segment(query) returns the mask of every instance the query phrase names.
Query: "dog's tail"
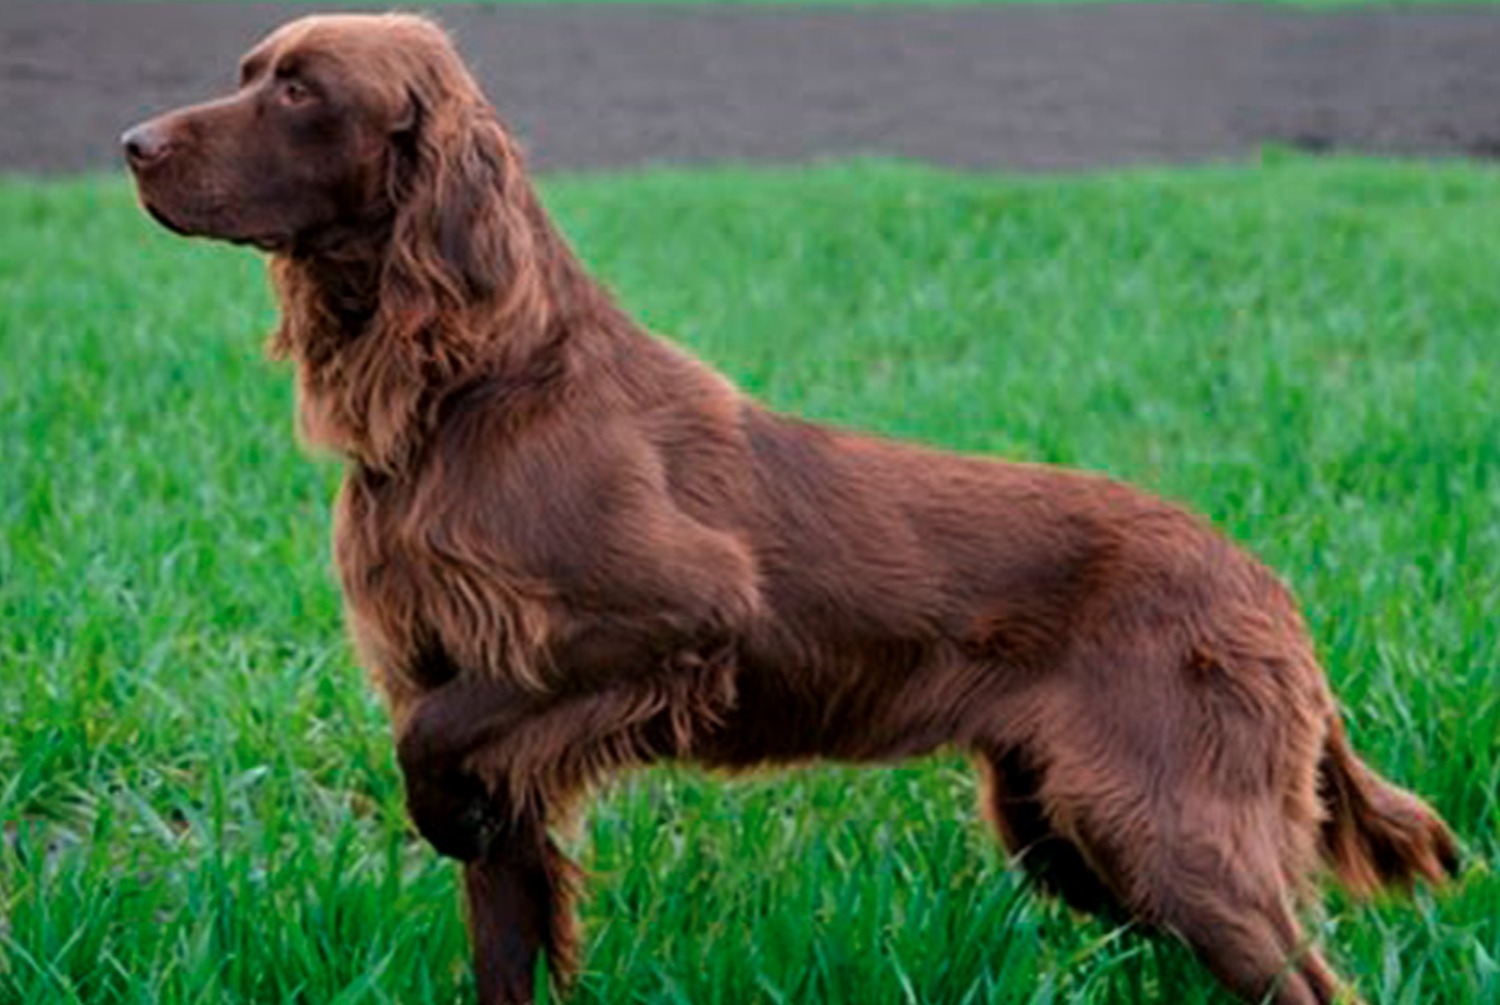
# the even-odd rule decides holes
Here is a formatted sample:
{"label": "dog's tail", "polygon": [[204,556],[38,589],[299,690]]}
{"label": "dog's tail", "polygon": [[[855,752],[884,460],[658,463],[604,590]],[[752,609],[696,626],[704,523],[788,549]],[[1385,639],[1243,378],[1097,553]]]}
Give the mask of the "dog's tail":
{"label": "dog's tail", "polygon": [[1335,713],[1325,745],[1319,773],[1320,797],[1327,815],[1321,830],[1321,854],[1344,886],[1353,894],[1366,897],[1388,886],[1408,890],[1418,878],[1437,884],[1457,874],[1460,858],[1454,836],[1435,812],[1416,796],[1389,783],[1361,762],[1349,745],[1343,726]]}

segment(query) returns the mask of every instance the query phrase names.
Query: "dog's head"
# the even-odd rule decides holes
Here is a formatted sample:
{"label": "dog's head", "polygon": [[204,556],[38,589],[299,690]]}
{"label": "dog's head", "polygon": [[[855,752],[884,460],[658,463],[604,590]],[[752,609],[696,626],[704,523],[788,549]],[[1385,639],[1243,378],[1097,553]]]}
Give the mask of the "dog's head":
{"label": "dog's head", "polygon": [[475,227],[474,211],[500,184],[501,164],[511,151],[483,97],[443,31],[424,18],[402,15],[340,15],[303,18],[276,30],[241,59],[238,89],[227,97],[163,114],[128,130],[121,139],[144,206],[163,224],[180,233],[252,244],[271,251],[323,250],[377,227],[392,227],[399,208],[427,216],[419,223],[452,259],[474,254],[462,245]]}
{"label": "dog's head", "polygon": [[222,99],[169,112],[131,129],[121,138],[144,205],[161,223],[180,233],[254,245],[274,254],[272,276],[283,312],[271,351],[305,364],[303,422],[308,438],[356,454],[370,464],[390,468],[403,456],[431,384],[462,380],[475,367],[508,352],[522,353],[546,334],[555,294],[547,278],[566,266],[568,256],[525,178],[519,151],[443,31],[425,18],[407,15],[335,15],[303,18],[278,29],[241,59],[239,88]]}

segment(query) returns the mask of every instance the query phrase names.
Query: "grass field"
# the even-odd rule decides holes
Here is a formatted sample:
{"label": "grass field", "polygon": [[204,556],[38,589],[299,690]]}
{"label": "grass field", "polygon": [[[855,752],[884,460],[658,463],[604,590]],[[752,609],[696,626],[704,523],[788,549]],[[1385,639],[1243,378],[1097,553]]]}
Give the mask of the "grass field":
{"label": "grass field", "polygon": [[[1277,566],[1299,590],[1359,746],[1378,768],[1432,798],[1471,852],[1463,882],[1441,897],[1360,907],[1335,894],[1318,927],[1337,961],[1376,1003],[1500,1003],[1500,618],[1500,176],[1482,168],[1274,158],[1240,169],[1039,181],[961,177],[890,164],[552,181],[545,193],[585,255],[631,308],[782,409],[958,448],[1105,470],[1191,504]],[[290,436],[290,380],[259,352],[273,314],[254,255],[168,237],[138,213],[123,182],[0,183],[0,1003],[179,1005],[463,1001],[468,982],[453,871],[423,849],[406,826],[383,717],[344,644],[325,542],[338,465],[304,457]],[[822,769],[729,783],[680,769],[645,772],[608,789],[575,843],[593,878],[584,909],[589,949],[579,1003],[1193,1003],[1222,1001],[1185,952],[1084,920],[1030,895],[974,816],[974,780],[953,756],[887,770]]]}

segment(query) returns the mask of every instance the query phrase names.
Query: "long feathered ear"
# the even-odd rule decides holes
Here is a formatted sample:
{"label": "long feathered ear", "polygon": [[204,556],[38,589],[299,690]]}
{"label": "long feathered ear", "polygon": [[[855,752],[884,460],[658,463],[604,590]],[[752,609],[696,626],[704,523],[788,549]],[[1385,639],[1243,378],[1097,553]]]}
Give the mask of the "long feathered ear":
{"label": "long feathered ear", "polygon": [[[397,146],[389,192],[396,214],[382,284],[382,308],[389,307],[388,326],[405,335],[421,337],[413,328],[460,321],[481,308],[493,321],[535,299],[536,204],[523,172],[519,151],[471,83],[462,80],[433,88],[435,95],[412,92],[408,127],[392,138]],[[464,332],[430,332],[429,337],[464,339]]]}
{"label": "long feathered ear", "polygon": [[[381,470],[395,471],[407,462],[442,391],[482,368],[503,366],[509,354],[522,355],[544,337],[556,306],[547,283],[552,232],[526,177],[519,152],[439,28],[394,14],[393,27],[405,41],[382,71],[403,90],[390,94],[393,104],[386,195],[394,217],[369,266],[376,274],[350,280],[348,262],[279,261],[274,274],[283,304],[283,322],[272,351],[296,358],[301,370],[303,428],[308,439],[340,449]],[[352,331],[336,300],[345,286],[363,296],[351,313],[370,310]]]}

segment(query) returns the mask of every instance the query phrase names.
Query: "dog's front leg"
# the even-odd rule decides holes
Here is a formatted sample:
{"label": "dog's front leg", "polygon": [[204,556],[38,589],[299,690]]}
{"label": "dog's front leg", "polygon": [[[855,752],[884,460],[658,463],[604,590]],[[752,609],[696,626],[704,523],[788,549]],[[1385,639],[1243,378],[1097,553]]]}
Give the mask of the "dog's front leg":
{"label": "dog's front leg", "polygon": [[500,801],[465,764],[471,754],[527,714],[536,699],[500,682],[460,677],[422,695],[403,723],[397,742],[397,754],[404,780],[408,812],[419,832],[440,854],[465,862],[478,860],[518,813]]}
{"label": "dog's front leg", "polygon": [[548,837],[544,821],[529,816],[513,822],[480,856],[464,865],[464,881],[478,998],[481,1005],[529,1005],[534,999],[538,960],[545,955],[550,975],[564,980],[574,972],[577,943],[571,903],[575,869]]}
{"label": "dog's front leg", "polygon": [[533,1001],[538,959],[545,954],[550,974],[565,980],[574,970],[576,947],[571,901],[574,869],[548,837],[546,820],[534,811],[515,812],[504,793],[488,793],[473,775],[461,774],[449,779],[439,791],[412,792],[410,780],[408,799],[421,831],[442,854],[461,859],[478,998],[481,1005],[527,1005]]}
{"label": "dog's front leg", "polygon": [[576,945],[571,907],[574,869],[548,837],[545,806],[516,806],[507,791],[491,789],[465,765],[470,755],[524,721],[535,709],[536,697],[492,680],[460,678],[424,694],[403,724],[397,748],[406,787],[408,809],[420,833],[442,854],[462,861],[476,982],[481,1005],[515,1005],[532,1002],[538,959],[545,954],[551,974],[564,978],[573,971]]}

